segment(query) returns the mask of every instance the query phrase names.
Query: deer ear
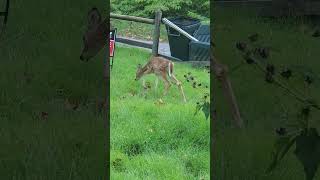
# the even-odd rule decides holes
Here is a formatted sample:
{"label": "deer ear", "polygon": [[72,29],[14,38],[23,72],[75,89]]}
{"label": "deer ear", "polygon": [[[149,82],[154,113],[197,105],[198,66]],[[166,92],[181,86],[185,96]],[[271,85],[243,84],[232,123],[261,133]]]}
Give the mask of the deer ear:
{"label": "deer ear", "polygon": [[101,16],[97,8],[94,7],[89,11],[88,16],[88,28],[90,29],[97,26],[99,23],[100,25],[101,20]]}

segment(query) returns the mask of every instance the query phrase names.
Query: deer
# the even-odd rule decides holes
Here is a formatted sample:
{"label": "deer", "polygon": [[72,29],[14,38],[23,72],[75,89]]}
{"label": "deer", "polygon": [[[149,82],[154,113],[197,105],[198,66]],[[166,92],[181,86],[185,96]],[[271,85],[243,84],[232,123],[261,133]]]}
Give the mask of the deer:
{"label": "deer", "polygon": [[[165,87],[162,96],[166,96],[171,85],[169,79],[172,80],[179,89],[182,96],[184,102],[186,102],[186,98],[183,90],[182,83],[175,77],[174,72],[174,63],[171,61],[163,57],[157,56],[152,56],[147,63],[143,66],[140,64],[138,64],[136,72],[136,76],[135,81],[136,81],[140,80],[143,76],[151,74],[153,74],[157,76],[155,84],[155,88],[157,88],[158,83],[158,79],[162,79],[163,82]],[[145,83],[143,79],[143,85],[145,89]]]}
{"label": "deer", "polygon": [[[83,41],[83,48],[80,56],[80,60],[84,62],[87,62],[94,57],[107,45],[108,41],[108,37],[110,30],[112,27],[109,23],[109,19],[108,17],[103,20],[99,11],[96,7],[92,7],[89,11],[87,15],[87,27],[85,32],[82,37]],[[103,108],[107,108],[109,99],[105,98],[104,100],[98,99],[97,102],[97,107],[100,112]],[[108,69],[106,66],[104,69],[104,77],[108,83]]]}
{"label": "deer", "polygon": [[[101,15],[99,11],[95,6],[88,12],[87,21],[88,19],[87,29],[83,36],[83,48],[80,56],[80,60],[87,61],[97,55],[102,48],[106,45],[107,41],[107,36],[112,28],[112,26],[108,24],[109,19],[106,18],[102,21]],[[183,91],[182,84],[174,75],[173,72],[174,63],[167,59],[157,56],[151,58],[151,59],[143,68],[142,65],[138,66],[136,77],[136,80],[139,80],[144,75],[153,73],[159,77],[156,80],[156,88],[158,84],[158,79],[161,78],[165,85],[165,90],[163,95],[166,95],[171,85],[170,81],[167,79],[172,79],[179,88],[181,93],[183,97],[184,102],[187,102]],[[143,85],[145,88],[145,83],[143,80]]]}
{"label": "deer", "polygon": [[101,15],[99,11],[96,7],[93,7],[88,13],[88,20],[87,29],[83,36],[83,48],[80,56],[80,60],[85,61],[87,61],[97,55],[100,50],[107,44],[107,37],[108,37],[111,26],[110,25],[110,29],[109,26],[108,22],[109,20],[110,19],[106,18],[102,21]]}

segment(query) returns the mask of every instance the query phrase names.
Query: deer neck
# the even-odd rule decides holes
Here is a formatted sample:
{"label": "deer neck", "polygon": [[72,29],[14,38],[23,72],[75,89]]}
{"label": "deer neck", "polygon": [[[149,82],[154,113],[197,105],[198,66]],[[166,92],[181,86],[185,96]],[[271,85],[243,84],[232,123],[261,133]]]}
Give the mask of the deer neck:
{"label": "deer neck", "polygon": [[101,23],[101,25],[100,23],[98,28],[102,30],[103,32],[103,34],[108,35],[110,31],[110,27],[109,29],[110,25],[108,25],[108,23],[107,19],[104,19]]}
{"label": "deer neck", "polygon": [[142,76],[146,75],[151,73],[151,66],[150,68],[149,64],[147,64],[141,68],[141,72]]}

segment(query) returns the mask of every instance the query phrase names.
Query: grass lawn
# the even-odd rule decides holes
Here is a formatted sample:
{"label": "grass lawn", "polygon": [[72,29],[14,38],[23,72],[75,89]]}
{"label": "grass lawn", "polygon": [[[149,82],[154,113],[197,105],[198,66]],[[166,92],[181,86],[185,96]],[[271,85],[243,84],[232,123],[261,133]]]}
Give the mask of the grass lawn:
{"label": "grass lawn", "polygon": [[[12,1],[5,38],[0,40],[0,158],[0,177],[5,180],[14,179],[32,180],[39,179],[50,179],[55,180],[62,179],[91,179],[100,180],[106,178],[105,158],[106,154],[103,144],[106,139],[105,130],[103,126],[102,114],[97,111],[96,104],[103,95],[104,90],[103,69],[103,62],[105,51],[101,52],[95,59],[87,63],[81,62],[79,58],[82,46],[82,34],[84,30],[88,10],[93,6],[100,7],[101,12],[106,4],[102,1],[84,1],[74,0],[68,1],[60,0],[54,1],[17,0]],[[77,104],[78,108],[72,109]]]}
{"label": "grass lawn", "polygon": [[[272,174],[266,174],[264,173],[270,162],[270,154],[272,151],[275,134],[275,128],[282,126],[285,122],[282,117],[285,113],[278,102],[280,101],[289,113],[289,120],[294,120],[297,111],[298,103],[291,98],[284,95],[285,93],[274,86],[269,84],[264,81],[264,76],[261,72],[247,64],[243,64],[239,69],[230,73],[230,77],[238,102],[242,116],[246,124],[246,129],[240,130],[233,127],[231,115],[219,85],[214,85],[217,113],[218,119],[214,130],[216,143],[215,154],[215,171],[214,175],[215,179],[242,180],[267,180],[271,179],[288,180],[299,180],[304,179],[303,167],[292,153],[288,154]],[[284,66],[293,66],[300,65],[311,69],[315,72],[320,72],[319,54],[319,38],[315,38],[311,36],[314,30],[310,23],[304,19],[281,19],[275,20],[258,18],[247,9],[215,8],[214,9],[214,34],[216,46],[215,51],[218,58],[232,69],[238,65],[243,61],[239,53],[234,46],[237,41],[246,40],[248,36],[254,33],[258,33],[260,43],[270,46],[279,51],[271,51],[271,58],[267,61],[276,65],[277,70]],[[311,121],[313,126],[319,129],[320,124],[318,120],[319,112],[313,111]],[[311,94],[319,101],[320,96],[317,82],[311,88]],[[289,86],[294,86],[301,89],[303,84],[295,78],[289,81]],[[315,179],[320,179],[319,169]]]}
{"label": "grass lawn", "polygon": [[145,64],[151,53],[143,49],[139,49],[126,46],[118,46],[116,50],[116,54],[114,62],[114,66],[111,73],[111,178],[116,180],[129,179],[171,179],[209,179],[209,161],[210,157],[209,148],[209,121],[205,119],[204,114],[200,113],[194,116],[196,102],[203,96],[203,92],[208,91],[208,88],[199,88],[195,89],[187,82],[183,76],[189,72],[204,86],[209,84],[208,74],[205,70],[192,68],[191,65],[175,63],[175,67],[176,77],[183,82],[184,89],[188,102],[184,104],[176,86],[172,86],[167,96],[163,98],[164,105],[157,103],[163,89],[163,84],[159,80],[159,90],[154,90],[154,82],[155,76],[151,75],[144,78],[151,83],[151,87],[145,96],[143,96],[141,82],[134,81],[137,64]]}
{"label": "grass lawn", "polygon": [[[105,7],[105,2],[101,1],[33,1],[27,1],[17,0],[12,3],[6,34],[0,45],[0,175],[1,179],[25,179],[29,180],[42,179],[93,179],[100,180],[106,177],[105,150],[103,145],[106,138],[102,115],[99,105],[104,94],[103,63],[106,52],[102,51],[91,61],[86,63],[81,62],[79,58],[82,46],[82,34],[85,29],[88,10],[94,5],[106,14],[101,7]],[[114,68],[111,73],[111,105],[112,179],[198,179],[202,177],[209,179],[209,121],[206,121],[203,114],[193,116],[197,99],[203,94],[199,90],[192,89],[190,84],[185,84],[185,92],[188,99],[188,104],[182,104],[177,89],[172,86],[172,90],[164,100],[165,104],[159,106],[154,104],[161,90],[156,95],[149,93],[146,100],[140,94],[140,85],[133,81],[136,64],[145,62],[149,53],[138,49],[117,47]],[[205,83],[209,83],[208,75],[205,71],[194,69],[186,65],[176,64],[177,77],[183,81],[183,73],[191,72]]]}

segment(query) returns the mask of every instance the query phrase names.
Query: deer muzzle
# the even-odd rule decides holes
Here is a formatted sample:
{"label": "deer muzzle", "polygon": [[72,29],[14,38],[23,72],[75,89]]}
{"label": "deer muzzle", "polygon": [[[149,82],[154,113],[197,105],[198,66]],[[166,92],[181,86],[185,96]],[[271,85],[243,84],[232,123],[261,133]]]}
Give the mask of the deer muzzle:
{"label": "deer muzzle", "polygon": [[81,53],[80,58],[81,61],[86,61],[86,63],[89,59],[84,57]]}

